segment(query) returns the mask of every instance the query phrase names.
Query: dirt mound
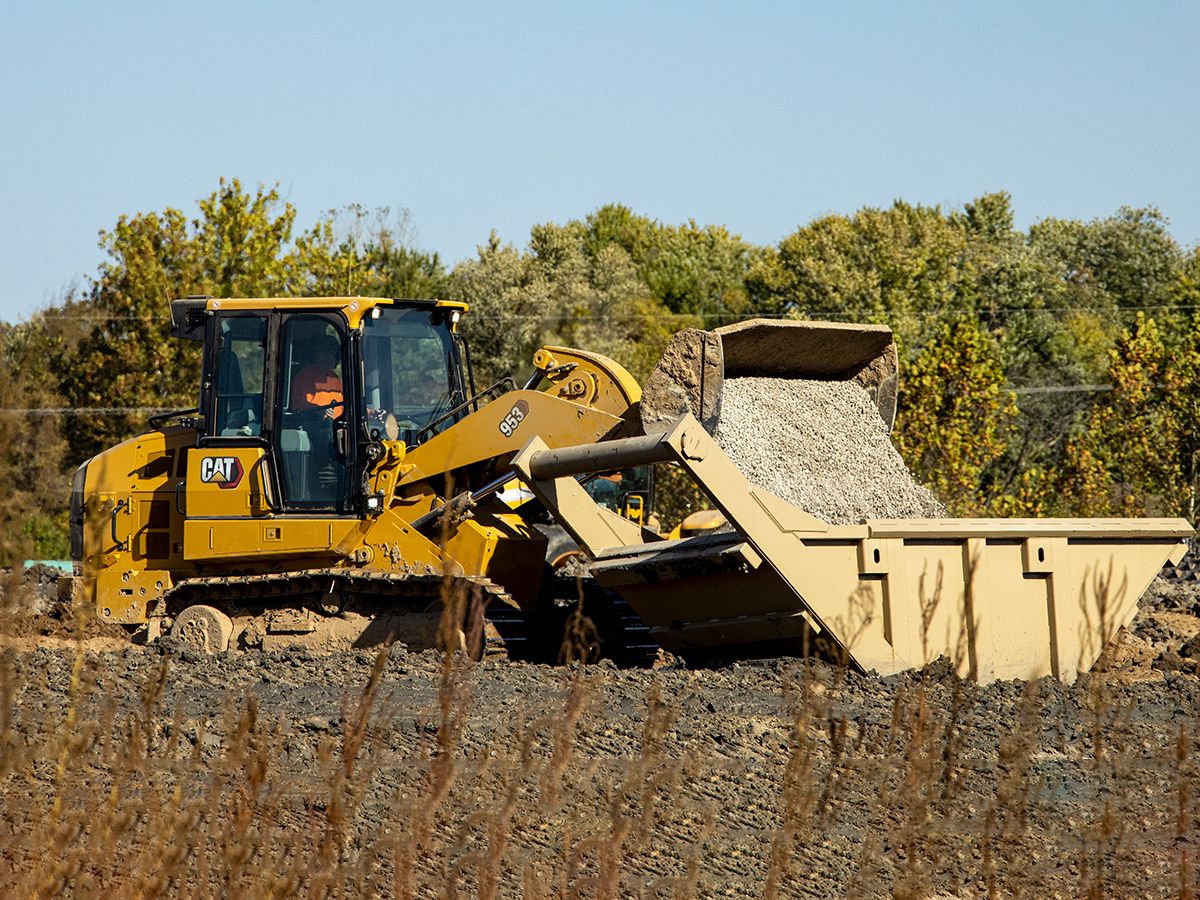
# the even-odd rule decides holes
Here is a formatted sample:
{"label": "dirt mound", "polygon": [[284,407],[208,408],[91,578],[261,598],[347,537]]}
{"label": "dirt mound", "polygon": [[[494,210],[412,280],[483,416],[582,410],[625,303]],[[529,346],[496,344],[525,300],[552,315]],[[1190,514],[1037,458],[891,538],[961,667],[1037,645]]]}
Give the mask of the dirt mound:
{"label": "dirt mound", "polygon": [[[1129,657],[1068,687],[1053,681],[995,683],[984,688],[958,680],[944,659],[920,672],[882,678],[778,659],[714,669],[619,670],[607,665],[566,668],[511,663],[447,666],[434,654],[280,651],[205,657],[177,647],[83,655],[56,650],[6,654],[0,683],[9,717],[0,717],[0,743],[8,749],[3,777],[0,888],[8,895],[27,894],[36,874],[42,891],[82,895],[165,886],[176,894],[260,895],[297,892],[387,896],[673,897],[1024,895],[1175,896],[1184,891],[1200,846],[1199,679],[1191,672]],[[1153,600],[1121,641],[1179,654],[1188,642],[1157,603],[1189,602],[1156,586]]]}
{"label": "dirt mound", "polygon": [[73,603],[70,597],[60,595],[58,582],[61,572],[54,567],[40,565],[20,570],[0,570],[0,643],[11,646],[15,642],[28,650],[47,641],[72,641],[78,638],[91,642],[95,649],[100,649],[117,640],[122,645],[129,640],[124,627],[101,620],[91,605]]}

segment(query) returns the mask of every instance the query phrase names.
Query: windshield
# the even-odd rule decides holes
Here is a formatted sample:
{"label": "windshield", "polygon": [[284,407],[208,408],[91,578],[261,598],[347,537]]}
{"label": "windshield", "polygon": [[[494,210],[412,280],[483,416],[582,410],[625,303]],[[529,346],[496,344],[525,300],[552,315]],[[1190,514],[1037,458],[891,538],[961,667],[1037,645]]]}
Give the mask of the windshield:
{"label": "windshield", "polygon": [[624,507],[629,494],[634,493],[649,494],[651,487],[652,469],[648,464],[599,474],[584,485],[587,492],[597,504],[610,510],[620,512]]}
{"label": "windshield", "polygon": [[365,403],[369,413],[382,411],[394,415],[401,431],[416,432],[434,422],[454,406],[456,380],[453,369],[453,338],[441,311],[380,307],[378,317],[364,319],[363,347]]}

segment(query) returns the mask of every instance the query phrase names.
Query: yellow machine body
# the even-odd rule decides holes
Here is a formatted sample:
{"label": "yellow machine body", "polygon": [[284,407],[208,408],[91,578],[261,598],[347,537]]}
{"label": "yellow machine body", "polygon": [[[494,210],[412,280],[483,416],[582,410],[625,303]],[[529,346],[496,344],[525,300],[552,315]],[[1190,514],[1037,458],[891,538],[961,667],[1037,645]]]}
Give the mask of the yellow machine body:
{"label": "yellow machine body", "polygon": [[[538,597],[546,545],[545,537],[491,493],[476,499],[467,514],[433,528],[412,525],[442,508],[446,501],[479,481],[478,472],[500,472],[534,429],[550,446],[572,446],[626,433],[628,414],[640,397],[640,388],[622,367],[601,355],[562,348],[541,350],[542,390],[511,390],[465,413],[442,431],[409,448],[403,439],[379,439],[378,456],[365,475],[365,493],[378,501],[372,512],[280,510],[280,478],[268,446],[237,446],[238,440],[206,442],[203,422],[160,428],[132,438],[94,457],[77,474],[74,516],[79,533],[77,591],[90,601],[104,620],[134,626],[149,622],[155,635],[175,611],[167,601],[180,583],[202,584],[206,578],[225,587],[232,576],[250,585],[277,583],[262,579],[297,572],[348,573],[430,581],[447,575],[487,580],[499,586],[514,606],[529,607]],[[301,300],[206,300],[204,315],[312,312],[340,316],[349,334],[371,318],[373,308],[391,301],[368,298],[322,298]],[[465,312],[465,304],[407,302],[407,308]],[[520,420],[511,431],[502,425],[519,410]]]}

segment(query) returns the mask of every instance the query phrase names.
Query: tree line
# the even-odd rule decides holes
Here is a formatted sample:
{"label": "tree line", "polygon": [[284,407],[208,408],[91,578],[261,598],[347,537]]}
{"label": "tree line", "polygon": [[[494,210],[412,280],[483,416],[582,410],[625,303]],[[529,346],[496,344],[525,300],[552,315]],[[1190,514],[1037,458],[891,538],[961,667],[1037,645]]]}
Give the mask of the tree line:
{"label": "tree line", "polygon": [[107,258],[85,284],[20,324],[0,324],[0,558],[64,558],[69,472],[96,452],[144,429],[149,411],[195,405],[199,359],[196,345],[169,339],[169,300],[183,296],[368,295],[453,298],[471,303],[464,325],[480,384],[530,372],[533,350],[547,342],[607,353],[644,379],[673,332],[760,316],[885,323],[895,330],[901,360],[901,393],[894,441],[911,469],[958,515],[1183,515],[1195,522],[1200,444],[1200,250],[1180,246],[1155,208],[1126,208],[1094,221],[1048,219],[1019,231],[1007,193],[991,193],[953,210],[904,203],[817,218],[770,246],[753,245],[719,224],[664,224],[615,203],[568,222],[536,225],[522,248],[489,235],[472,258],[451,265],[413,242],[406,214],[353,206],[325,213],[308,229],[297,228],[297,210],[272,187],[222,180],[191,214],[175,209],[126,215],[99,236]]}

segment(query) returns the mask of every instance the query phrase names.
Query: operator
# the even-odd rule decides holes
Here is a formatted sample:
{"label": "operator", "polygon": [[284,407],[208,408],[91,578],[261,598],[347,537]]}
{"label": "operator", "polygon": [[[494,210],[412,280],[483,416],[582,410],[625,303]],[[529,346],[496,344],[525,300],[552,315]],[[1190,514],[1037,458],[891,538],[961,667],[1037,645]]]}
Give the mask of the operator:
{"label": "operator", "polygon": [[341,378],[335,371],[340,355],[337,340],[325,335],[317,344],[313,362],[301,369],[293,376],[290,393],[292,409],[303,410],[312,408],[323,409],[327,418],[336,419],[341,417],[343,412],[343,386]]}

